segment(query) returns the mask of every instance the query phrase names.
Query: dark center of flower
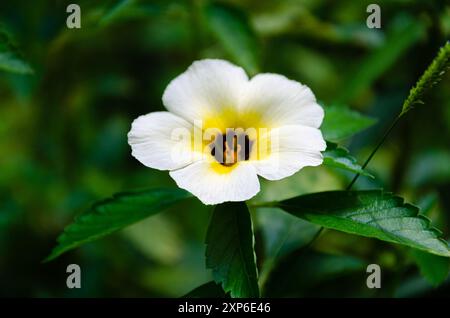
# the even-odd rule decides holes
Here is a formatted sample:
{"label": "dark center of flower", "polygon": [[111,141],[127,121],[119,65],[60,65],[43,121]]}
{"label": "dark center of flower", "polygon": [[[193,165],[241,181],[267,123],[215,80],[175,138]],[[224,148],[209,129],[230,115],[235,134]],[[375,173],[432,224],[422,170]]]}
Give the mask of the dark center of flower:
{"label": "dark center of flower", "polygon": [[244,133],[239,134],[231,130],[224,134],[219,134],[215,136],[214,142],[211,146],[211,155],[214,156],[215,160],[224,166],[231,166],[235,164],[240,161],[249,160],[251,148],[253,143],[254,142],[250,140],[249,136]]}

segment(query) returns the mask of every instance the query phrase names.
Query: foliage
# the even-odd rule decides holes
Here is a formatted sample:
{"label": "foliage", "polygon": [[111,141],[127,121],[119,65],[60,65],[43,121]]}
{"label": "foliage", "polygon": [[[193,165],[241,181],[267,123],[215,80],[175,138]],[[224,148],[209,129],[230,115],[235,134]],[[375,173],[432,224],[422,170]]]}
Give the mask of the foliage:
{"label": "foliage", "polygon": [[95,203],[90,210],[82,214],[75,219],[74,223],[67,227],[64,232],[58,239],[58,245],[46,259],[46,261],[50,261],[68,250],[75,248],[83,244],[100,238],[113,232],[121,229],[161,211],[170,206],[180,201],[192,196],[185,191],[180,189],[155,189],[149,190],[120,193],[115,195],[111,198]]}
{"label": "foliage", "polygon": [[12,41],[11,36],[4,30],[0,27],[0,70],[3,70],[9,72],[21,74],[28,74],[33,73],[32,69],[29,65],[21,56],[16,45]]}
{"label": "foliage", "polygon": [[211,219],[206,240],[207,245],[206,252],[206,267],[212,269],[214,278],[217,283],[221,283],[225,292],[230,292],[232,297],[258,297],[259,295],[255,257],[253,249],[254,242],[250,214],[245,203],[226,203],[216,207]]}
{"label": "foliage", "polygon": [[[365,27],[367,1],[229,1],[131,0],[98,2],[81,0],[82,29],[66,28],[66,2],[36,1],[31,9],[28,1],[0,2],[0,256],[0,296],[54,297],[181,297],[312,297],[339,297],[443,296],[449,293],[448,241],[450,226],[450,176],[448,168],[450,133],[449,47],[449,5],[444,1],[424,2],[380,1],[383,28],[376,30]],[[205,206],[177,187],[166,173],[145,168],[131,157],[126,135],[134,118],[143,113],[162,110],[161,94],[169,82],[195,60],[204,58],[224,58],[242,66],[252,75],[261,72],[280,73],[309,86],[324,106],[325,118],[321,129],[327,142],[323,166],[303,169],[289,178],[275,182],[261,181],[261,196],[247,203],[227,203],[213,208]],[[381,290],[368,290],[365,285],[367,264],[379,263],[384,274]],[[79,264],[83,270],[83,289],[65,289],[66,265]],[[428,104],[408,113],[420,101]],[[348,185],[354,174],[364,176]]]}
{"label": "foliage", "polygon": [[349,137],[356,133],[369,127],[374,124],[374,120],[357,112],[342,106],[331,105],[333,106],[325,106],[325,116],[324,121],[321,127],[325,139],[332,141],[338,141]]}
{"label": "foliage", "polygon": [[372,237],[398,244],[402,244],[442,256],[450,256],[450,252],[447,242],[438,238],[441,232],[430,226],[430,221],[425,217],[418,214],[418,208],[404,203],[402,198],[377,190],[367,190],[365,191],[333,191],[310,194],[279,202],[277,206],[297,216],[324,227],[364,236]]}

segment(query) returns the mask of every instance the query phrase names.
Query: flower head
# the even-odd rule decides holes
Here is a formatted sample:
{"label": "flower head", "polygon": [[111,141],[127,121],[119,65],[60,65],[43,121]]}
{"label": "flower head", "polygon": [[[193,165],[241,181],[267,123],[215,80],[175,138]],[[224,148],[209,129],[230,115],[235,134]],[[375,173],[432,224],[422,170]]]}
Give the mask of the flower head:
{"label": "flower head", "polygon": [[243,201],[249,199],[258,193],[260,188],[258,176],[271,180],[278,180],[289,176],[306,166],[316,166],[322,163],[321,151],[325,150],[326,144],[319,129],[324,115],[323,109],[316,103],[315,96],[308,87],[278,74],[261,74],[249,79],[243,69],[226,61],[209,59],[194,62],[188,70],[177,77],[168,85],[163,95],[163,103],[168,111],[150,113],[139,117],[133,122],[128,138],[134,157],[146,166],[161,170],[167,170],[178,186],[189,191],[206,204],[216,204],[228,201]]}

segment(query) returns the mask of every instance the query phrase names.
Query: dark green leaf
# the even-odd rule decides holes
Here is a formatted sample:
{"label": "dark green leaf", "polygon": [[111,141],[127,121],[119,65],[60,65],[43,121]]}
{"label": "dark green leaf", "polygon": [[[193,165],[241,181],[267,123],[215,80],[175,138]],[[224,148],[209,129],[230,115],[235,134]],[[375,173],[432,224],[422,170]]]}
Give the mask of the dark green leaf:
{"label": "dark green leaf", "polygon": [[337,141],[346,138],[367,128],[374,124],[375,120],[343,106],[334,106],[324,106],[325,114],[324,120],[321,129],[326,140]]}
{"label": "dark green leaf", "polygon": [[110,198],[94,204],[91,209],[77,217],[73,223],[67,227],[64,231],[58,238],[58,244],[44,261],[49,261],[68,251],[86,243],[96,240],[159,212],[180,201],[193,196],[186,191],[175,188],[173,189],[156,189],[119,193]]}
{"label": "dark green leaf", "polygon": [[217,284],[213,281],[206,283],[194,289],[187,294],[182,297],[183,298],[223,298],[227,297],[221,286]]}
{"label": "dark green leaf", "polygon": [[419,268],[421,273],[432,285],[437,286],[444,282],[447,277],[449,273],[450,267],[450,262],[449,258],[435,255],[420,251],[415,249],[411,251],[414,260]]}
{"label": "dark green leaf", "polygon": [[256,74],[259,69],[258,47],[256,39],[251,29],[247,19],[241,12],[227,6],[215,4],[208,7],[206,11],[206,17],[213,32],[221,43],[224,48],[235,61],[237,63],[242,66],[251,74]]}
{"label": "dark green leaf", "polygon": [[418,214],[419,208],[403,202],[403,198],[378,190],[368,190],[366,191],[333,191],[309,194],[279,202],[278,206],[292,214],[324,227],[358,235],[375,238],[386,241],[405,245],[438,255],[450,257],[450,251],[447,243],[439,238],[441,232],[430,226],[430,220]]}
{"label": "dark green leaf", "polygon": [[328,165],[326,166],[334,167],[346,170],[373,178],[371,174],[364,170],[362,168],[356,161],[356,159],[352,156],[350,154],[347,149],[342,147],[338,147],[336,143],[327,143],[327,147],[326,151],[322,153],[323,155],[323,164]]}
{"label": "dark green leaf", "polygon": [[206,253],[206,267],[212,269],[214,279],[217,283],[221,284],[225,292],[230,293],[231,297],[259,297],[259,293],[254,248],[254,241],[250,214],[246,205],[244,202],[231,202],[218,205],[215,209],[208,230],[206,242],[207,246]]}
{"label": "dark green leaf", "polygon": [[22,58],[16,45],[14,44],[10,35],[0,27],[0,70],[20,74],[29,74],[33,73],[33,71],[29,64]]}

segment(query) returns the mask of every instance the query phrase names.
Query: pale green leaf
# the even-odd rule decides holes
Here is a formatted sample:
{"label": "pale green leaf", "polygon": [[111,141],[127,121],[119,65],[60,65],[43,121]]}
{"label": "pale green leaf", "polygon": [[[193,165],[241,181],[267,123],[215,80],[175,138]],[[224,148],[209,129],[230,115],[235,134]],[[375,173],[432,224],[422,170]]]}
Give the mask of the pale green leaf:
{"label": "pale green leaf", "polygon": [[375,123],[375,120],[350,109],[348,107],[333,105],[328,106],[324,106],[325,114],[324,120],[320,129],[322,132],[325,139],[331,141],[338,141],[342,139],[347,138],[369,127]]}

